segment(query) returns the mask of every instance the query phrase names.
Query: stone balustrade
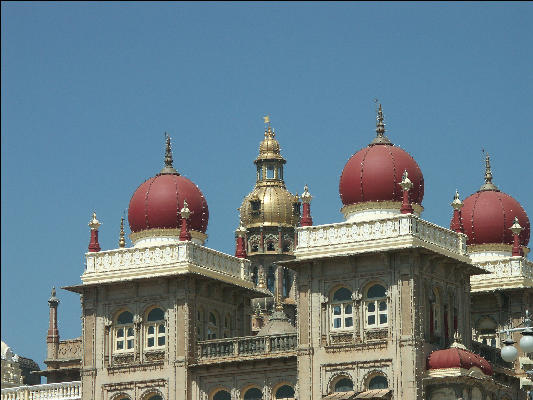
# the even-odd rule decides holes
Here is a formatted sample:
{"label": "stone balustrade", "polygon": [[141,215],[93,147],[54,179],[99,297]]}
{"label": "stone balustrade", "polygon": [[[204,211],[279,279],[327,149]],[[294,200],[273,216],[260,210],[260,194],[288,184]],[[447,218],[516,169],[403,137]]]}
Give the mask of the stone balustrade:
{"label": "stone balustrade", "polygon": [[205,363],[238,360],[243,358],[263,358],[276,357],[295,354],[297,343],[297,334],[282,334],[283,335],[237,337],[235,338],[199,341],[197,345],[197,359],[198,363]]}
{"label": "stone balustrade", "polygon": [[4,389],[1,390],[1,400],[77,400],[81,399],[81,381],[74,381],[72,382],[67,382],[28,386],[22,386]]}
{"label": "stone balustrade", "polygon": [[348,222],[298,228],[298,242],[294,253],[299,259],[318,254],[338,254],[343,252],[352,253],[371,251],[375,249],[399,248],[409,246],[426,246],[434,250],[442,252],[448,255],[456,256],[462,259],[466,257],[466,236],[423,220],[412,214],[401,214],[393,217],[369,221]]}
{"label": "stone balustrade", "polygon": [[139,248],[128,248],[86,253],[86,267],[81,279],[84,284],[150,276],[189,272],[193,272],[209,276],[226,277],[243,281],[251,284],[250,271],[250,261],[234,257],[191,242],[184,242]]}
{"label": "stone balustrade", "polygon": [[[493,274],[497,277],[524,277],[529,279],[533,279],[533,262],[530,261],[523,257],[509,257],[491,261],[487,261],[479,264],[480,267],[484,269],[489,273]],[[487,279],[482,275],[477,276],[473,276],[474,279]]]}

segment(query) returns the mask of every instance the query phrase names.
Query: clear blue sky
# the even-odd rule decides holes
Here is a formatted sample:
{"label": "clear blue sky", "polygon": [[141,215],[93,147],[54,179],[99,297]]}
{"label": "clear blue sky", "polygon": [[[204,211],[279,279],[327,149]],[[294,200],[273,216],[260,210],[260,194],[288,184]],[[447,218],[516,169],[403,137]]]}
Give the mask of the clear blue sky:
{"label": "clear blue sky", "polygon": [[[533,100],[532,3],[151,3],[2,3],[1,130],[1,204],[2,338],[19,354],[35,359],[43,368],[50,288],[79,283],[89,238],[88,222],[93,208],[102,222],[99,239],[103,249],[117,248],[119,222],[136,187],[163,167],[164,131],[173,136],[175,168],[200,186],[209,203],[208,247],[233,253],[239,205],[256,180],[253,163],[264,130],[262,115],[269,113],[287,162],[285,176],[289,191],[301,193],[306,182],[313,196],[312,211],[316,225],[341,221],[338,179],[347,159],[374,138],[376,96],[383,104],[389,139],[414,155],[425,176],[424,219],[448,227],[452,197],[457,187],[463,198],[477,190],[483,181],[482,147],[492,154],[494,181],[504,191],[514,196],[533,218],[532,151]],[[80,303],[77,295],[59,289],[59,328],[62,339],[80,336]]]}

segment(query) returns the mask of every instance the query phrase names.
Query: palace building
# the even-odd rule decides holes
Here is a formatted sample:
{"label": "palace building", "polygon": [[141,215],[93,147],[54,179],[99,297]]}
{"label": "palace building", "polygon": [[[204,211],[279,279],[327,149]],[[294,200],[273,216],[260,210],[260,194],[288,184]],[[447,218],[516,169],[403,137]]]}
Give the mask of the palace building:
{"label": "palace building", "polygon": [[[63,288],[80,294],[82,306],[82,337],[60,341],[57,326],[59,298],[52,292],[47,340],[47,370],[41,372],[56,389],[54,399],[149,400],[173,399],[196,400],[352,399],[507,400],[526,399],[526,390],[533,385],[524,372],[533,368],[533,354],[520,352],[514,364],[501,359],[502,330],[518,326],[533,307],[533,263],[527,259],[531,223],[519,202],[496,187],[488,155],[481,189],[461,202],[458,192],[452,203],[450,228],[442,227],[423,219],[424,176],[414,157],[387,138],[381,104],[378,111],[375,136],[346,162],[338,185],[344,221],[313,226],[310,190],[306,185],[301,196],[289,192],[284,181],[285,163],[275,131],[266,117],[264,137],[250,174],[256,174],[256,184],[241,203],[234,256],[205,247],[209,218],[208,201],[198,186],[174,168],[170,140],[167,136],[163,170],[139,185],[129,201],[128,217],[132,246],[127,248],[123,220],[117,249],[101,250],[98,240],[100,223],[94,213],[90,225],[90,241],[81,283]],[[28,386],[2,390],[2,399],[15,399],[18,393],[31,393]],[[510,333],[516,342],[522,337],[518,331]]]}

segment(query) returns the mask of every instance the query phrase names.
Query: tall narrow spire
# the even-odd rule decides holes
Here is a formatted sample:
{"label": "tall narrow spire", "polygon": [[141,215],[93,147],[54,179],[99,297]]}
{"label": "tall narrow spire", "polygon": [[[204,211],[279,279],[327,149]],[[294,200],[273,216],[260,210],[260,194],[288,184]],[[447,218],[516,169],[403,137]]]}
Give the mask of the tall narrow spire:
{"label": "tall narrow spire", "polygon": [[491,170],[490,160],[490,156],[487,152],[485,159],[485,183],[481,186],[480,191],[487,191],[491,190],[494,191],[498,191],[498,188],[492,182],[492,178],[493,178]]}
{"label": "tall narrow spire", "polygon": [[124,217],[121,218],[120,230],[119,239],[119,243],[118,243],[120,248],[124,248],[125,246],[125,241],[124,222]]}
{"label": "tall narrow spire", "polygon": [[370,144],[371,145],[382,144],[392,144],[385,134],[385,125],[381,102],[377,111],[376,124],[376,131],[377,135],[374,139]]}
{"label": "tall narrow spire", "polygon": [[166,141],[165,156],[164,161],[165,165],[159,174],[164,175],[162,174],[167,174],[180,175],[177,171],[173,166],[173,159],[171,145],[171,139],[169,135],[165,132]]}
{"label": "tall narrow spire", "polygon": [[[56,296],[56,291],[54,286],[51,292],[51,296],[48,301],[49,305],[49,326],[47,334],[47,344],[59,344],[59,336],[57,320],[57,308],[59,304],[59,300]],[[57,346],[52,345],[49,349],[48,357],[53,356],[53,352],[57,352]]]}

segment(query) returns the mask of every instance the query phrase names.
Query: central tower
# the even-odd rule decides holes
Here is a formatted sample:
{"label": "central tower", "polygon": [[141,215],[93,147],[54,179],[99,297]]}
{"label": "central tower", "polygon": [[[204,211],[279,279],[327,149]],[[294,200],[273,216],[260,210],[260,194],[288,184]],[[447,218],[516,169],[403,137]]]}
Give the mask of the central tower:
{"label": "central tower", "polygon": [[[255,283],[260,286],[264,284],[273,294],[278,292],[288,315],[292,318],[294,314],[294,295],[291,291],[294,275],[292,271],[284,267],[278,268],[274,263],[278,261],[292,259],[295,245],[295,227],[299,226],[301,203],[298,194],[294,195],[287,190],[284,180],[284,166],[286,161],[281,155],[280,146],[268,117],[265,117],[265,129],[264,138],[259,145],[259,154],[254,162],[256,166],[256,181],[254,189],[245,197],[239,209],[242,226],[246,229],[246,242],[247,258],[252,261],[253,278]],[[272,310],[273,298],[253,300],[257,316]],[[254,327],[256,332],[262,326],[260,321]]]}

